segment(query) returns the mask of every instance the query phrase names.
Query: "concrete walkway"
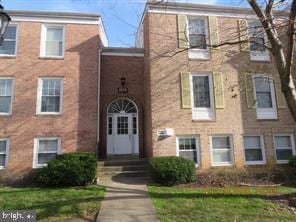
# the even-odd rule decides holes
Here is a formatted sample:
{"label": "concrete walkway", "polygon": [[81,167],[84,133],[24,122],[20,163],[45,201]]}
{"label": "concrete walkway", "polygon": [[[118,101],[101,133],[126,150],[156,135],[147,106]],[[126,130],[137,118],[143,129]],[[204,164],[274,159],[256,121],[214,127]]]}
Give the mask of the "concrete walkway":
{"label": "concrete walkway", "polygon": [[102,202],[101,207],[99,214],[97,218],[97,222],[158,222],[159,220],[157,219],[154,207],[148,193],[147,187],[145,181],[139,181],[135,178],[130,177],[126,177],[119,181],[111,181],[101,184],[107,187],[107,192],[105,198]]}

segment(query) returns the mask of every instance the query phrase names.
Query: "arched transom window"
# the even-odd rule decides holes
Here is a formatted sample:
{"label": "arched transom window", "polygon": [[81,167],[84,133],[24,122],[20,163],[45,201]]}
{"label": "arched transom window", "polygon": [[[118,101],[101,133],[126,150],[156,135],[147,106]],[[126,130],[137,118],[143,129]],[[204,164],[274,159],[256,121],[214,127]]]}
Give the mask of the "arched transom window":
{"label": "arched transom window", "polygon": [[137,109],[133,102],[130,101],[126,99],[119,99],[117,100],[116,100],[109,106],[108,113],[137,113]]}

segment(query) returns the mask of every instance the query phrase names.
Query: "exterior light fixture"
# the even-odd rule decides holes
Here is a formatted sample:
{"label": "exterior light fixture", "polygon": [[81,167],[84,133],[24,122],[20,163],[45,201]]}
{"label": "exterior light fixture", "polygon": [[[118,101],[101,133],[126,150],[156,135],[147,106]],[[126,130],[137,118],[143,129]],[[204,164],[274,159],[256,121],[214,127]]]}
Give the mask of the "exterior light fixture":
{"label": "exterior light fixture", "polygon": [[10,16],[6,13],[5,12],[3,7],[0,3],[0,46],[4,40],[4,35],[9,23],[11,20]]}

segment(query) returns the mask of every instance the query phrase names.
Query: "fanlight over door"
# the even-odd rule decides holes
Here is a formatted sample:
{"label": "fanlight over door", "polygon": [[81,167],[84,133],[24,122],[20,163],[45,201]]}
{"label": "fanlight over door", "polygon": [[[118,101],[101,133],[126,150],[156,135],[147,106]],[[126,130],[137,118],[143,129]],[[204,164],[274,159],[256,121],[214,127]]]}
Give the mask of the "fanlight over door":
{"label": "fanlight over door", "polygon": [[133,102],[130,101],[126,99],[119,99],[115,101],[109,106],[108,112],[109,114],[118,113],[137,113],[137,109]]}

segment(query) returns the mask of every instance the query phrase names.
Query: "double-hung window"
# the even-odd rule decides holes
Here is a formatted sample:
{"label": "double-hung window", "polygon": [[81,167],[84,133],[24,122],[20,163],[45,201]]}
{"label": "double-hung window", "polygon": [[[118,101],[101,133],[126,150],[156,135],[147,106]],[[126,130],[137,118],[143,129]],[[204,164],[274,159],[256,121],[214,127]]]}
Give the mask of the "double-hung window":
{"label": "double-hung window", "polygon": [[265,48],[267,40],[265,32],[260,22],[261,21],[256,20],[254,21],[249,21],[249,29],[250,49],[250,56],[251,60],[260,61],[268,61],[270,60],[270,56],[268,51],[266,47]]}
{"label": "double-hung window", "polygon": [[6,168],[7,167],[8,159],[8,154],[9,140],[7,139],[1,139],[0,137],[0,169]]}
{"label": "double-hung window", "polygon": [[36,138],[35,141],[35,146],[33,168],[45,166],[47,163],[49,161],[54,158],[60,153],[61,147],[61,141],[59,137],[45,137],[41,138]]}
{"label": "double-hung window", "polygon": [[217,136],[212,136],[212,165],[215,166],[232,165],[233,163],[233,149],[232,138],[231,136],[219,135],[215,135]]}
{"label": "double-hung window", "polygon": [[17,47],[17,34],[18,26],[15,24],[10,24],[7,28],[4,35],[4,40],[0,46],[0,57],[1,55],[6,56],[14,56],[16,55]]}
{"label": "double-hung window", "polygon": [[295,155],[295,151],[294,136],[293,134],[277,134],[279,135],[274,135],[274,142],[276,158],[276,162],[280,164],[283,163],[288,163],[289,159],[292,155]]}
{"label": "double-hung window", "polygon": [[64,57],[65,39],[65,27],[60,25],[43,25],[42,27],[41,42],[41,57]]}
{"label": "double-hung window", "polygon": [[39,78],[38,89],[38,93],[37,110],[37,114],[60,114],[62,111],[62,106],[63,86],[63,79],[61,78],[41,78],[40,80]]}
{"label": "double-hung window", "polygon": [[207,18],[203,17],[198,17],[188,16],[187,21],[188,19],[188,34],[189,48],[188,52],[189,54],[189,58],[204,59],[209,59],[210,55],[209,53],[209,49],[208,45],[209,41],[208,26],[208,22]]}
{"label": "double-hung window", "polygon": [[244,145],[245,157],[245,161],[247,165],[258,164],[263,164],[266,162],[265,157],[264,149],[263,136],[259,136],[255,135],[253,136],[249,135],[251,136],[244,136]]}
{"label": "double-hung window", "polygon": [[270,77],[266,75],[254,75],[253,78],[254,88],[256,101],[256,105],[257,119],[277,119],[277,109],[275,97],[275,93],[273,79]]}
{"label": "double-hung window", "polygon": [[177,155],[193,161],[198,167],[200,159],[199,154],[199,138],[195,136],[180,136],[178,137],[177,138]]}
{"label": "double-hung window", "polygon": [[12,109],[13,91],[14,79],[12,78],[4,77],[0,77],[0,115],[8,115],[12,113]]}
{"label": "double-hung window", "polygon": [[192,74],[191,77],[191,90],[192,112],[192,116],[193,120],[214,120],[215,118],[214,99],[213,94],[213,90],[212,75],[210,74]]}

